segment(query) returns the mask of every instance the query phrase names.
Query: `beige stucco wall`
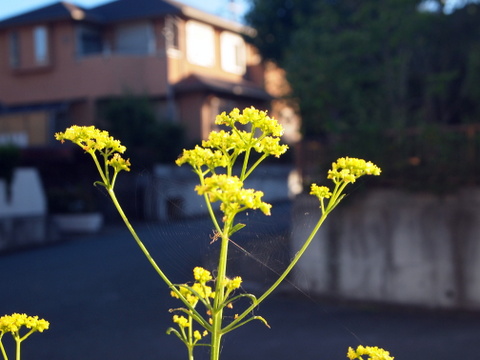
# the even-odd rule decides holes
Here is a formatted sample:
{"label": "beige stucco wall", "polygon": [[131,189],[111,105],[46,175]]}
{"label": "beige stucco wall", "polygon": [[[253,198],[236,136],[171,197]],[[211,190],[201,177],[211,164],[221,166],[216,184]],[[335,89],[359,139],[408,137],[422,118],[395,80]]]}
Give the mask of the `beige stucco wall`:
{"label": "beige stucco wall", "polygon": [[[153,55],[147,56],[119,55],[97,55],[78,58],[75,52],[75,29],[71,23],[64,22],[55,24],[50,26],[50,62],[44,66],[38,66],[33,63],[32,27],[19,28],[22,59],[22,65],[18,68],[11,68],[8,59],[8,54],[1,53],[0,74],[3,83],[0,89],[0,100],[7,105],[12,105],[24,103],[49,102],[80,98],[120,94],[127,89],[138,93],[164,94],[166,90],[165,58]],[[8,49],[8,31],[3,31],[0,35],[0,44],[3,49]]]}

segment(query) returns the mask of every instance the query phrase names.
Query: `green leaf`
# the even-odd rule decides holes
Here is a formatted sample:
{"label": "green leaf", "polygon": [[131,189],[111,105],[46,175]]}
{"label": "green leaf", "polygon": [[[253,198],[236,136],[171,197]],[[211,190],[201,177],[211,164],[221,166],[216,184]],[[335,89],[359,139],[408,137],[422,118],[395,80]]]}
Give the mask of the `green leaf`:
{"label": "green leaf", "polygon": [[246,224],[239,223],[235,225],[230,231],[228,235],[229,237],[246,226]]}

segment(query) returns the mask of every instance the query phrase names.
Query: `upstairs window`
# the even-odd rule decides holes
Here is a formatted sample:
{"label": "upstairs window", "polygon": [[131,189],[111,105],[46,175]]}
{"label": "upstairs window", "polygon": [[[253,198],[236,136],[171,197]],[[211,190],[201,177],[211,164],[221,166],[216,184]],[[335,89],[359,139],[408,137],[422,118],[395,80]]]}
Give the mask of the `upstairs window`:
{"label": "upstairs window", "polygon": [[179,29],[179,20],[171,16],[167,16],[165,22],[165,26],[164,33],[167,43],[167,48],[170,49],[179,50],[180,48]]}
{"label": "upstairs window", "polygon": [[102,53],[103,49],[103,44],[101,31],[97,28],[92,26],[82,25],[77,28],[77,52],[80,56],[84,56],[89,55]]}
{"label": "upstairs window", "polygon": [[221,50],[221,65],[223,70],[232,73],[243,75],[246,70],[246,50],[244,41],[241,36],[233,33],[227,32],[223,32],[220,36]]}
{"label": "upstairs window", "polygon": [[19,33],[15,31],[10,33],[9,38],[9,51],[10,65],[15,68],[20,66],[20,44]]}
{"label": "upstairs window", "polygon": [[38,26],[33,29],[34,47],[34,60],[37,65],[44,65],[48,63],[48,32],[46,26]]}
{"label": "upstairs window", "polygon": [[195,21],[188,21],[186,25],[186,43],[187,58],[190,63],[206,67],[213,67],[215,64],[215,47],[214,30],[211,26]]}
{"label": "upstairs window", "polygon": [[133,24],[121,25],[115,30],[116,48],[116,53],[140,55],[152,54],[155,52],[156,46],[155,35],[152,23],[142,22]]}

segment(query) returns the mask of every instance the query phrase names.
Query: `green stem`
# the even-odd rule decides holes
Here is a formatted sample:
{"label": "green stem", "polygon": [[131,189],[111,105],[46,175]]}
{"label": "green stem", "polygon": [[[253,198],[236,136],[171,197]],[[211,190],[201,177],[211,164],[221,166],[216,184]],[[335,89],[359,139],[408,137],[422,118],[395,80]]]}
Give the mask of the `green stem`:
{"label": "green stem", "polygon": [[[209,201],[208,194],[204,194],[204,200],[207,207],[208,212],[216,230],[219,234],[222,234],[222,231],[214,212],[211,202]],[[202,169],[195,169],[200,181],[200,185],[204,186],[205,182],[205,174],[200,170]]]}
{"label": "green stem", "polygon": [[211,353],[210,360],[219,360],[220,356],[221,340],[223,335],[222,326],[225,293],[224,288],[224,279],[226,278],[228,251],[229,240],[228,237],[233,219],[228,219],[225,224],[222,234],[221,242],[221,246],[217,271],[217,278],[215,286],[215,296],[212,317],[211,346]]}
{"label": "green stem", "polygon": [[148,251],[132,226],[120,205],[113,190],[114,189],[107,189],[108,193],[112,200],[117,210],[121,217],[137,244],[140,248],[152,266],[156,271],[162,279],[170,288],[175,289],[173,284],[158,266],[153,258]]}
{"label": "green stem", "polygon": [[254,164],[253,164],[249,170],[245,173],[244,178],[242,178],[242,181],[246,179],[259,165],[263,160],[265,160],[268,155],[263,154]]}
{"label": "green stem", "polygon": [[328,213],[322,215],[309,236],[298,252],[295,255],[293,259],[285,270],[270,288],[268,289],[240,315],[236,319],[223,329],[223,333],[233,330],[240,321],[248,315],[278,287],[288,275],[299,260],[305,252],[328,215]]}
{"label": "green stem", "polygon": [[1,335],[0,333],[0,349],[3,356],[4,360],[8,360],[8,355],[7,357],[6,351],[3,344],[1,340],[3,336],[3,332]]}
{"label": "green stem", "polygon": [[240,176],[240,179],[243,181],[246,177],[245,173],[246,174],[250,156],[252,146],[248,146],[246,150],[244,159]]}
{"label": "green stem", "polygon": [[174,285],[160,268],[155,261],[137,234],[133,227],[129,221],[117,199],[115,194],[112,188],[107,188],[108,193],[112,201],[121,217],[137,244],[140,248],[151,265],[170,289],[176,293],[177,295],[192,312],[192,314],[196,320],[200,323],[207,325],[202,317],[191,305],[184,297]]}
{"label": "green stem", "polygon": [[21,340],[16,338],[15,341],[16,339],[16,360],[20,360],[21,358]]}
{"label": "green stem", "polygon": [[[105,186],[109,186],[109,180],[106,176],[106,174],[102,168],[95,153],[96,152],[89,152],[94,161],[94,162],[99,173],[102,179],[102,181]],[[112,188],[113,190],[113,187]]]}
{"label": "green stem", "polygon": [[189,316],[189,320],[188,337],[188,342],[187,346],[188,350],[188,359],[190,360],[194,360],[194,356],[193,353],[194,349],[193,340],[193,325],[192,316]]}

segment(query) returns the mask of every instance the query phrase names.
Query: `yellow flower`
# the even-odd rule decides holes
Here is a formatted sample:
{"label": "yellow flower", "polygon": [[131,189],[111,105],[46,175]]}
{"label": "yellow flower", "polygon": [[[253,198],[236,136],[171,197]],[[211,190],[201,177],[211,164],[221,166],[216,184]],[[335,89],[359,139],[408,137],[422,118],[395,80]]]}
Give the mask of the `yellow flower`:
{"label": "yellow flower", "polygon": [[126,160],[121,157],[118,153],[115,153],[110,160],[107,161],[107,164],[113,167],[117,173],[122,170],[129,171],[130,171],[130,164],[131,166],[129,159]]}
{"label": "yellow flower", "polygon": [[209,286],[204,285],[196,282],[192,285],[192,289],[202,298],[205,299],[209,297],[214,297],[212,290],[213,289]]}
{"label": "yellow flower", "polygon": [[197,330],[195,330],[193,334],[194,339],[198,341],[199,340],[202,338],[202,334]]}
{"label": "yellow flower", "polygon": [[[238,108],[234,109],[228,114],[224,112],[216,117],[216,125],[222,125],[232,128],[229,130],[212,131],[209,135],[208,139],[202,142],[202,146],[197,146],[192,150],[184,150],[183,153],[176,162],[179,166],[185,163],[189,163],[194,169],[198,170],[205,166],[214,173],[215,167],[222,167],[226,168],[232,166],[239,155],[251,149],[263,154],[278,157],[287,151],[288,145],[280,145],[280,137],[284,131],[282,126],[274,119],[269,117],[266,112],[251,107],[244,109],[241,113]],[[251,125],[248,129],[246,125]]]}
{"label": "yellow flower", "polygon": [[229,176],[225,174],[218,175],[213,175],[205,179],[204,184],[196,186],[195,189],[199,195],[208,195],[210,202],[222,201],[220,208],[225,214],[230,213],[237,213],[245,209],[260,209],[265,215],[270,215],[271,205],[262,201],[263,192],[243,188],[243,183],[237,176]]}
{"label": "yellow flower", "polygon": [[[180,285],[179,284],[178,289],[180,293],[188,302],[190,304],[195,307],[198,301],[198,297],[193,294],[186,284],[184,285]],[[178,294],[176,292],[172,291],[170,293],[173,298],[179,298]]]}
{"label": "yellow flower", "polygon": [[104,157],[106,164],[114,168],[116,174],[121,170],[130,171],[130,161],[124,159],[119,155],[126,151],[126,146],[121,145],[120,141],[111,137],[107,131],[103,131],[98,129],[93,126],[81,126],[73,125],[65,130],[65,132],[60,132],[55,134],[55,138],[63,143],[66,139],[78,145],[85,151],[95,158],[97,151]]}
{"label": "yellow flower", "polygon": [[189,323],[188,319],[183,316],[175,315],[173,317],[173,322],[178,324],[179,326],[184,328],[189,327]]}
{"label": "yellow flower", "polygon": [[326,198],[330,198],[332,195],[328,187],[324,186],[319,186],[315,184],[312,184],[311,186],[311,190],[310,194],[313,195],[317,196],[319,199]]}
{"label": "yellow flower", "polygon": [[268,116],[266,111],[262,111],[258,110],[253,107],[245,108],[242,112],[237,108],[233,109],[228,115],[224,112],[216,117],[215,123],[218,125],[226,125],[233,128],[236,122],[240,123],[241,125],[245,125],[251,122],[252,127],[260,129],[265,135],[282,136],[284,131],[282,126],[274,119]]}
{"label": "yellow flower", "polygon": [[390,356],[389,352],[381,348],[377,347],[365,346],[359,345],[356,350],[350,347],[349,348],[347,354],[347,358],[351,360],[357,359],[364,360],[363,355],[368,356],[367,360],[394,360],[394,357]]}
{"label": "yellow flower", "polygon": [[9,332],[14,333],[18,333],[23,326],[33,331],[43,332],[49,328],[49,322],[43,319],[39,319],[38,316],[29,316],[25,314],[14,313],[11,315],[5,315],[0,318],[0,333],[4,333]]}
{"label": "yellow flower", "polygon": [[381,169],[370,161],[366,161],[362,159],[345,157],[343,158],[339,158],[336,162],[332,163],[332,169],[328,171],[328,178],[333,180],[336,184],[343,182],[348,183],[352,183],[356,181],[356,179],[364,175],[373,175],[377,176],[381,174]]}
{"label": "yellow flower", "polygon": [[230,291],[237,289],[241,286],[242,280],[243,279],[239,276],[235,277],[233,279],[225,278],[224,283],[225,287]]}
{"label": "yellow flower", "polygon": [[202,284],[204,284],[212,279],[211,273],[207,270],[206,270],[201,267],[195,267],[193,271],[194,275],[194,279]]}
{"label": "yellow flower", "polygon": [[86,152],[95,151],[105,151],[106,149],[110,152],[124,153],[126,149],[119,141],[110,136],[108,132],[100,130],[92,126],[81,126],[73,125],[64,132],[55,133],[55,138],[63,143],[65,140],[69,140],[83,148]]}
{"label": "yellow flower", "polygon": [[176,164],[180,166],[186,163],[190,164],[193,168],[201,168],[202,166],[206,166],[212,170],[217,167],[227,167],[229,159],[219,150],[206,149],[197,145],[193,150],[185,150],[184,148],[182,155],[176,160]]}
{"label": "yellow flower", "polygon": [[266,154],[267,155],[272,155],[278,158],[288,150],[288,145],[280,145],[280,138],[276,137],[266,136],[255,144],[254,148],[257,152]]}

